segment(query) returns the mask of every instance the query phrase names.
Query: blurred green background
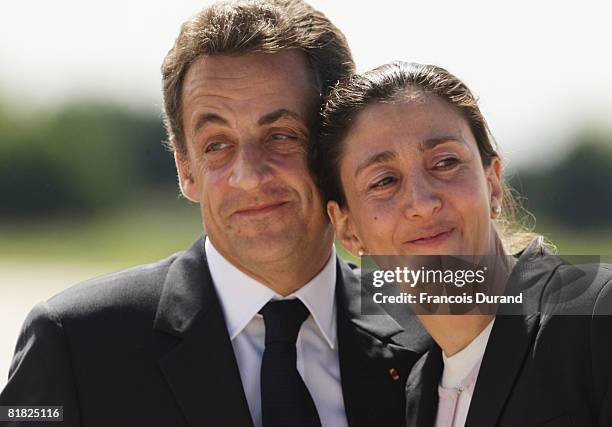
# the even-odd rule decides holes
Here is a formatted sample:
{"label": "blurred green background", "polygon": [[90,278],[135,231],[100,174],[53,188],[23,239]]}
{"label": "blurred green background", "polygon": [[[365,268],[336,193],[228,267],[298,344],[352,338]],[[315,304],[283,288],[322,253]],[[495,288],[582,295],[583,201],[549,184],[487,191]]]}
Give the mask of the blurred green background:
{"label": "blurred green background", "polygon": [[[198,208],[179,196],[172,157],[162,145],[165,135],[158,113],[89,100],[69,103],[51,108],[20,112],[0,107],[0,192],[0,258],[5,260],[58,261],[93,263],[115,268],[153,261],[186,247],[201,231]],[[524,205],[537,219],[529,221],[536,231],[548,237],[562,254],[611,254],[612,248],[612,130],[593,126],[575,130],[568,152],[556,162],[535,168],[509,171],[506,178],[522,196]]]}
{"label": "blurred green background", "polygon": [[[198,207],[179,196],[172,157],[162,145],[165,135],[158,111],[90,100],[60,104],[50,107],[21,110],[0,105],[0,317],[0,390],[6,382],[8,369],[21,323],[33,305],[80,281],[138,264],[152,262],[185,248],[198,236],[202,229]],[[509,171],[507,179],[524,198],[524,205],[538,219],[531,225],[556,245],[560,254],[612,254],[612,131],[601,126],[591,126],[574,130],[565,155],[546,165]],[[346,252],[339,248],[340,255],[347,257]]]}

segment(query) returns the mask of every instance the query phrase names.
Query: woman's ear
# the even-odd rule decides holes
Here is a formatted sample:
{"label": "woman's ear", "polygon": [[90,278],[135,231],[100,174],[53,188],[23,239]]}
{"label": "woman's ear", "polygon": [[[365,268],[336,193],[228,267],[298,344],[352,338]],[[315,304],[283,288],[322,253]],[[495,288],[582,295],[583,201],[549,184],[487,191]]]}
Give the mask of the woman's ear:
{"label": "woman's ear", "polygon": [[336,236],[347,250],[355,256],[361,256],[363,253],[363,247],[359,238],[354,231],[354,227],[347,208],[342,209],[336,201],[329,201],[327,204],[327,212],[330,219],[336,230]]}
{"label": "woman's ear", "polygon": [[174,157],[179,183],[180,190],[184,197],[193,202],[198,203],[200,197],[197,185],[192,175],[187,152],[185,148],[180,148],[177,144],[176,138],[172,138],[171,142],[174,149]]}
{"label": "woman's ear", "polygon": [[490,206],[493,211],[497,211],[501,210],[503,195],[502,177],[503,171],[502,163],[498,156],[492,157],[491,163],[485,171],[489,189],[490,199]]}

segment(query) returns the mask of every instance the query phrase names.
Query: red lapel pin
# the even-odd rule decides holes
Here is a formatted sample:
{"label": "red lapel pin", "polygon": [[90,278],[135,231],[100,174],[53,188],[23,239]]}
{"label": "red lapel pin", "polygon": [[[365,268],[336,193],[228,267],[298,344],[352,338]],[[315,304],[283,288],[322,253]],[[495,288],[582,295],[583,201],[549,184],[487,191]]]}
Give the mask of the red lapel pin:
{"label": "red lapel pin", "polygon": [[394,381],[396,381],[400,379],[400,377],[399,373],[396,368],[390,368],[389,371],[389,373],[391,377]]}

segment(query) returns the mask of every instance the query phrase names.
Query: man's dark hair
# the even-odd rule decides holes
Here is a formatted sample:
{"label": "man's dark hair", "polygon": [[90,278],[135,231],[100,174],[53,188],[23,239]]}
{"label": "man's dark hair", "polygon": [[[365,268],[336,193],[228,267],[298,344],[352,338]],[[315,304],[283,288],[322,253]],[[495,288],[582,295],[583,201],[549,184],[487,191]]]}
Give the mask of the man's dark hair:
{"label": "man's dark hair", "polygon": [[253,52],[274,53],[286,49],[297,49],[304,53],[322,97],[326,96],[333,84],[354,72],[354,62],[344,35],[324,15],[301,0],[240,0],[217,3],[203,10],[184,23],[172,49],[168,52],[161,67],[165,113],[164,121],[169,139],[177,141],[175,149],[185,151],[186,144],[182,121],[182,88],[185,75],[190,65],[201,56],[224,55],[239,55]]}

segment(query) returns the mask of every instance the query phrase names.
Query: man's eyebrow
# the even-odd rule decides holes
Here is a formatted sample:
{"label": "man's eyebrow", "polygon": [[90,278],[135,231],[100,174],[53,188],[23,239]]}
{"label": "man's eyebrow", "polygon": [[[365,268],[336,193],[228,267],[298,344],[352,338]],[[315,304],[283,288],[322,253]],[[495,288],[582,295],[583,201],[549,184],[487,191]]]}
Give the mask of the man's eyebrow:
{"label": "man's eyebrow", "polygon": [[438,145],[445,143],[454,142],[464,144],[466,143],[462,139],[452,136],[443,136],[441,137],[432,138],[422,141],[419,147],[420,150],[423,151],[430,150],[434,148]]}
{"label": "man's eyebrow", "polygon": [[220,125],[227,126],[230,124],[225,119],[217,114],[213,113],[206,113],[198,116],[194,126],[194,134],[198,132],[203,126],[209,123],[219,124]]}
{"label": "man's eyebrow", "polygon": [[304,118],[299,114],[293,111],[287,109],[281,108],[265,115],[259,119],[258,124],[259,126],[271,124],[283,118],[290,118],[300,122],[305,122]]}
{"label": "man's eyebrow", "polygon": [[375,164],[388,162],[393,160],[397,158],[397,153],[393,151],[387,151],[389,150],[377,153],[370,156],[361,162],[359,164],[356,169],[355,174],[355,178],[365,169],[370,166]]}

